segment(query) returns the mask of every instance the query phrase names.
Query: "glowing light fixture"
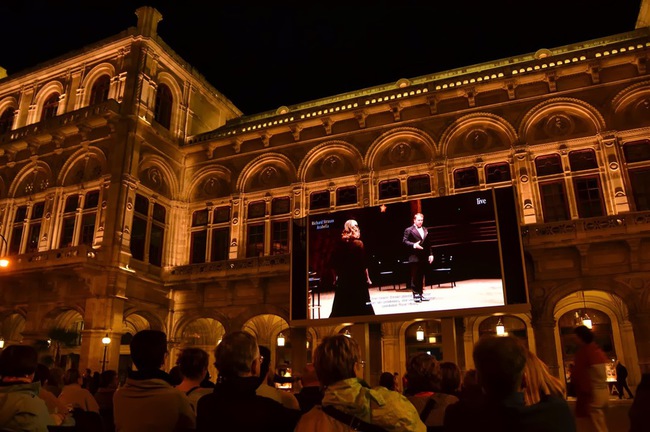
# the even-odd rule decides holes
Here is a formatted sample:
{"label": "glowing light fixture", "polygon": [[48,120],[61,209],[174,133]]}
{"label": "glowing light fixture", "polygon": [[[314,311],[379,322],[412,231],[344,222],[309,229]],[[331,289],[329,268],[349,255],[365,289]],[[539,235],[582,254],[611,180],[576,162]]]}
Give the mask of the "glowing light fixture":
{"label": "glowing light fixture", "polygon": [[417,341],[424,341],[424,331],[422,327],[423,326],[418,326],[417,330],[416,331],[416,337]]}
{"label": "glowing light fixture", "polygon": [[0,337],[0,349],[3,349],[5,344],[5,343],[4,339]]}
{"label": "glowing light fixture", "polygon": [[592,321],[588,315],[587,312],[585,294],[584,290],[582,293],[583,297],[584,314],[581,321],[582,325],[583,325],[589,329],[592,329],[593,325]]}
{"label": "glowing light fixture", "polygon": [[437,343],[437,337],[434,335],[430,335],[428,338],[428,342],[431,344],[433,344]]}
{"label": "glowing light fixture", "polygon": [[0,258],[0,267],[4,268],[9,266],[9,261],[6,259],[2,258],[1,260]]}
{"label": "glowing light fixture", "polygon": [[350,337],[352,337],[350,332],[349,329],[345,329],[344,333],[342,334],[346,337],[352,338]]}
{"label": "glowing light fixture", "polygon": [[506,336],[505,327],[502,321],[501,316],[498,320],[496,327],[496,332],[497,336]]}
{"label": "glowing light fixture", "polygon": [[282,332],[280,332],[277,337],[277,346],[282,347],[286,346],[285,345],[285,337]]}

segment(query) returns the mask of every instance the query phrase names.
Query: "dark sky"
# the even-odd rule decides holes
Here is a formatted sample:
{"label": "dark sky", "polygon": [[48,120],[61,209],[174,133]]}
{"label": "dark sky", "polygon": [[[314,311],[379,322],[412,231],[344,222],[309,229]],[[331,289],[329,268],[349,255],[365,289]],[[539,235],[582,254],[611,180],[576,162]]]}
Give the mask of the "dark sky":
{"label": "dark sky", "polygon": [[341,93],[497,59],[531,53],[541,48],[552,48],[634,30],[641,0],[480,0],[399,0],[387,1],[346,0],[257,1],[239,0],[169,0],[165,1],[119,0],[0,0],[0,65],[11,74],[113,35],[137,23],[134,9],[145,4],[155,6],[164,15],[157,32],[175,51],[204,75],[208,81],[247,115]]}

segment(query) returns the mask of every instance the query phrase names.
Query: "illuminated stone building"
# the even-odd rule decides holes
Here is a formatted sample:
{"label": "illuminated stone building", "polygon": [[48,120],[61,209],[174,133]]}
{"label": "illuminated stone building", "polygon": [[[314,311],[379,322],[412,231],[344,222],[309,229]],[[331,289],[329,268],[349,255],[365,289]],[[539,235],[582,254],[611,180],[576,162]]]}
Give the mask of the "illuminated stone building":
{"label": "illuminated stone building", "polygon": [[[305,363],[310,349],[326,334],[343,331],[345,326],[289,327],[292,221],[311,214],[513,185],[516,189],[528,278],[530,312],[500,316],[473,316],[350,326],[353,335],[367,336],[365,350],[371,354],[370,378],[385,370],[403,371],[408,352],[437,347],[445,358],[471,368],[471,347],[481,334],[493,332],[499,318],[509,331],[521,337],[560,375],[571,358],[570,330],[588,313],[602,345],[630,369],[630,384],[637,385],[642,370],[650,371],[650,37],[647,4],[643,2],[636,31],[397,82],[246,116],[160,39],[155,30],[162,16],[153,8],[138,8],[138,27],[36,67],[0,79],[0,253],[10,264],[0,270],[0,334],[7,344],[52,340],[52,329],[68,329],[81,335],[70,347],[51,341],[62,354],[80,354],[80,366],[99,370],[106,349],[107,368],[127,367],[129,336],[146,327],[167,332],[172,356],[183,346],[199,346],[211,351],[225,331],[243,329],[255,333],[262,344],[271,345],[278,362]],[[426,340],[416,341],[415,329],[424,324]],[[278,334],[287,336],[288,346],[275,347]],[[107,333],[112,343],[105,348],[101,340]]]}

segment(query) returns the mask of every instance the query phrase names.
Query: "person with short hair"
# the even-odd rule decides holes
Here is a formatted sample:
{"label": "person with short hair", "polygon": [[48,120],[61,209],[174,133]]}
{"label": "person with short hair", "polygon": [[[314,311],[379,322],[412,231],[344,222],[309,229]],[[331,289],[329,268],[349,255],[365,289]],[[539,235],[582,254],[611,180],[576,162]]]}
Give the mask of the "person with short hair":
{"label": "person with short hair", "polygon": [[522,389],[524,371],[527,360],[527,349],[516,337],[487,335],[480,338],[474,347],[473,357],[479,381],[484,393],[482,400],[473,402],[461,401],[448,407],[445,414],[444,425],[445,430],[450,432],[476,430],[484,431],[543,432],[576,432],[575,420],[565,400],[561,398],[551,397],[543,399],[533,405],[526,405],[524,393]]}
{"label": "person with short hair", "polygon": [[415,408],[403,395],[382,387],[371,389],[363,385],[360,379],[363,375],[364,365],[358,343],[352,338],[341,334],[325,337],[316,349],[314,355],[314,366],[320,382],[325,387],[322,406],[315,406],[301,418],[295,430],[296,432],[345,431],[352,430],[349,425],[358,426],[358,430],[364,430],[363,425],[370,424],[388,431],[408,431],[425,432],[426,428]]}
{"label": "person with short hair", "polygon": [[385,387],[389,390],[395,391],[395,378],[393,374],[389,372],[384,372],[380,375],[379,382],[379,386]]}
{"label": "person with short hair", "polygon": [[214,389],[201,387],[201,383],[205,377],[207,373],[209,358],[208,353],[202,349],[190,347],[182,350],[177,359],[176,363],[182,377],[182,381],[174,387],[182,391],[187,395],[191,405],[196,413],[196,405],[201,397],[211,393]]}
{"label": "person with short hair", "polygon": [[423,295],[425,275],[427,270],[427,265],[432,263],[434,259],[433,252],[433,246],[429,237],[427,228],[423,226],[424,216],[421,212],[413,215],[413,224],[406,228],[404,232],[402,242],[408,252],[409,277],[408,286],[411,290],[413,294],[414,301],[417,303],[430,300]]}
{"label": "person with short hair", "polygon": [[300,406],[300,410],[303,414],[309,411],[313,406],[322,404],[323,392],[313,363],[308,363],[304,367],[300,376],[301,389],[295,396],[298,401]]}
{"label": "person with short hair", "polygon": [[269,348],[259,345],[260,354],[262,359],[260,371],[260,384],[256,391],[257,395],[270,398],[280,403],[286,408],[296,410],[300,410],[300,406],[296,397],[290,393],[276,388],[272,384],[272,377],[276,374],[271,368],[271,352]]}
{"label": "person with short hair", "polygon": [[113,401],[114,395],[118,387],[118,374],[116,370],[104,370],[100,375],[99,386],[97,391],[93,396],[97,402],[104,427],[105,432],[113,431],[115,430],[113,416]]}
{"label": "person with short hair", "polygon": [[281,404],[271,399],[257,395],[256,391],[260,383],[261,356],[255,337],[243,331],[235,331],[224,336],[215,350],[215,365],[219,372],[218,380],[213,392],[200,398],[197,405],[197,432],[205,432],[219,430],[245,432],[257,432],[263,430],[283,432],[293,431],[300,414],[298,410],[287,409]]}
{"label": "person with short hair", "polygon": [[38,397],[41,382],[33,382],[37,366],[37,352],[33,347],[24,345],[12,345],[5,348],[0,355],[0,374],[2,378],[0,382],[0,428],[7,430],[48,432],[48,425],[54,425],[54,421],[50,416],[45,402]]}
{"label": "person with short hair", "polygon": [[79,409],[83,411],[91,411],[99,413],[99,407],[95,399],[88,389],[82,388],[81,383],[81,375],[78,369],[72,368],[67,370],[64,376],[64,386],[58,398],[62,403],[69,407],[70,410]]}
{"label": "person with short hair", "polygon": [[194,430],[196,424],[194,412],[186,395],[178,389],[173,388],[169,381],[169,375],[161,370],[167,354],[167,342],[165,333],[157,330],[142,330],[134,335],[130,344],[131,358],[138,371],[131,371],[124,386],[116,391],[113,401],[114,405],[114,420],[116,432],[173,432]]}

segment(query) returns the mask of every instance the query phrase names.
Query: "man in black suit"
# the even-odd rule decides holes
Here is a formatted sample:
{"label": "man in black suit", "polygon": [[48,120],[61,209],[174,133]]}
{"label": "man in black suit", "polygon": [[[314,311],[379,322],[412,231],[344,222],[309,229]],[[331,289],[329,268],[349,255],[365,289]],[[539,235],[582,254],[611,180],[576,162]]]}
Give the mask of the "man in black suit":
{"label": "man in black suit", "polygon": [[415,213],[412,225],[405,229],[403,237],[403,244],[408,248],[409,254],[408,260],[410,269],[410,287],[413,293],[414,301],[417,303],[430,300],[423,296],[423,288],[425,272],[428,264],[433,262],[432,246],[428,240],[427,236],[428,234],[427,230],[423,225],[423,213]]}

